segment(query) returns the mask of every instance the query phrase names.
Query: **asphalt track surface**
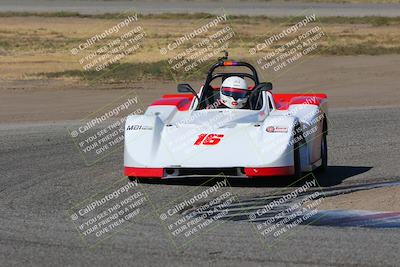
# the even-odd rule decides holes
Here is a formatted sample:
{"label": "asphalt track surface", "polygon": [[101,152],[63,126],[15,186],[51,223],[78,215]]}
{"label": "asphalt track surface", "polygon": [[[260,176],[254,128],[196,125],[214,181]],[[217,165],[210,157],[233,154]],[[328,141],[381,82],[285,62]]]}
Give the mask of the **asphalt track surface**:
{"label": "asphalt track surface", "polygon": [[224,12],[231,15],[247,15],[252,16],[256,15],[277,16],[302,16],[306,12],[312,10],[318,16],[347,16],[351,17],[364,16],[384,16],[391,17],[400,16],[400,4],[387,4],[365,3],[352,4],[332,3],[313,3],[290,1],[227,1],[183,1],[179,0],[171,1],[164,1],[160,0],[152,1],[129,1],[125,0],[111,1],[104,1],[82,0],[78,1],[64,0],[1,0],[0,7],[0,11],[29,12],[57,12],[61,11],[74,12],[85,14],[119,13],[127,10],[134,9],[143,14],[166,13],[202,13],[220,14]]}
{"label": "asphalt track surface", "polygon": [[[228,221],[201,236],[179,250],[172,244],[160,222],[157,214],[132,222],[122,231],[91,248],[82,242],[67,212],[72,206],[91,195],[101,191],[122,177],[122,148],[92,166],[85,165],[68,135],[66,127],[77,122],[70,122],[0,125],[0,216],[1,220],[0,241],[0,261],[2,266],[17,265],[52,266],[60,264],[67,265],[138,265],[168,266],[187,265],[272,266],[356,265],[369,266],[394,266],[399,264],[400,233],[398,229],[378,229],[346,227],[297,226],[290,236],[270,246],[266,246],[252,229],[250,223]],[[330,112],[329,155],[330,159],[328,173],[317,177],[327,190],[334,188],[388,181],[399,181],[400,144],[399,140],[400,122],[400,108],[366,108],[335,110]],[[261,183],[242,181],[231,181],[235,193],[242,199],[270,196],[280,190],[288,190],[278,178]],[[169,199],[196,187],[200,183],[179,181],[168,184],[140,184],[145,188],[156,193],[160,199]]]}

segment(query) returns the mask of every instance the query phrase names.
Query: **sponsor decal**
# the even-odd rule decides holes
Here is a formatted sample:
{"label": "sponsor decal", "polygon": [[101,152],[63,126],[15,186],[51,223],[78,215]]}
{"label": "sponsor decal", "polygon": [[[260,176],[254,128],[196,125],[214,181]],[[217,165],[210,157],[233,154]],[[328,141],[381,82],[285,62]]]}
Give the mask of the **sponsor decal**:
{"label": "sponsor decal", "polygon": [[127,131],[132,130],[153,130],[153,127],[149,126],[141,125],[130,125],[129,127],[128,125],[126,130],[129,130]]}
{"label": "sponsor decal", "polygon": [[288,132],[288,128],[286,127],[272,126],[270,126],[266,128],[266,131],[270,133],[286,133]]}

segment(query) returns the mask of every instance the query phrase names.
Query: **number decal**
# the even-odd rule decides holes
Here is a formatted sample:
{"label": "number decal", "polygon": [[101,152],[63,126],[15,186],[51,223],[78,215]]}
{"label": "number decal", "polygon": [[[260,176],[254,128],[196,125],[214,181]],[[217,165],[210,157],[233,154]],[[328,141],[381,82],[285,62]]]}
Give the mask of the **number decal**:
{"label": "number decal", "polygon": [[208,134],[200,134],[199,137],[194,144],[195,145],[200,145],[204,139],[207,135]]}
{"label": "number decal", "polygon": [[223,134],[200,134],[197,140],[195,141],[194,145],[217,145],[221,140],[224,136]]}

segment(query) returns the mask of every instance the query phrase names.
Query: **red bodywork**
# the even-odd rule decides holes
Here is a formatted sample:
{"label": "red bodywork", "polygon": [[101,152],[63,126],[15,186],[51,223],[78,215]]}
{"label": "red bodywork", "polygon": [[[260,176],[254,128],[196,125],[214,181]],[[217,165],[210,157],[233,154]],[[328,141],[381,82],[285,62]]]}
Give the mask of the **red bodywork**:
{"label": "red bodywork", "polygon": [[272,94],[273,96],[276,107],[279,110],[287,110],[291,104],[305,104],[316,105],[320,106],[322,101],[323,101],[328,98],[326,94]]}
{"label": "red bodywork", "polygon": [[[327,94],[272,94],[273,96],[276,107],[279,110],[287,110],[291,104],[302,104],[319,105],[327,98]],[[191,94],[167,94],[162,96],[162,98],[157,100],[153,102],[150,106],[176,106],[179,111],[185,111],[189,110],[192,100],[195,97]]]}
{"label": "red bodywork", "polygon": [[179,111],[188,111],[190,107],[192,100],[195,96],[192,94],[172,94],[168,95],[163,95],[161,99],[155,101],[149,106],[176,106]]}
{"label": "red bodywork", "polygon": [[[286,166],[284,167],[279,167],[257,168],[244,168],[244,172],[246,176],[251,177],[277,176],[286,176],[294,174],[294,166]],[[142,168],[124,167],[124,175],[127,176],[139,178],[151,178],[160,179],[164,177],[164,168]]]}

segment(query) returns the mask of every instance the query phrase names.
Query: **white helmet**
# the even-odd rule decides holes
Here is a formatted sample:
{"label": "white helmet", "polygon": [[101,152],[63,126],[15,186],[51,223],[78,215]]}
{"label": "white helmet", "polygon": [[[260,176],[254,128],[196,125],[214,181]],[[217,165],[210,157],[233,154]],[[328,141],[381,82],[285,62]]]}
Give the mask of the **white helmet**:
{"label": "white helmet", "polygon": [[222,84],[220,90],[220,98],[222,103],[226,106],[233,109],[239,109],[245,106],[249,96],[248,93],[248,89],[246,81],[242,78],[237,76],[232,76],[225,79]]}

